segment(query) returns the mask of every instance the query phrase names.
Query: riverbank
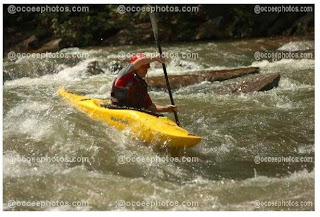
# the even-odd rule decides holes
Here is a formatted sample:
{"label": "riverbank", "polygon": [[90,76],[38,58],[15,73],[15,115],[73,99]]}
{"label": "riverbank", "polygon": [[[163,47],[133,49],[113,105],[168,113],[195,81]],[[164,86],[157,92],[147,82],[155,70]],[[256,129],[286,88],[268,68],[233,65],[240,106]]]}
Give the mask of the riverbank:
{"label": "riverbank", "polygon": [[[18,52],[53,52],[70,47],[78,47],[83,48],[89,46],[113,46],[139,44],[152,44],[154,40],[148,13],[126,13],[120,14],[117,10],[119,5],[88,5],[89,11],[84,13],[44,13],[40,14],[34,13],[23,13],[9,14],[5,7],[4,20],[4,55],[11,51]],[[198,11],[193,13],[170,13],[160,14],[159,19],[159,32],[162,43],[195,42],[210,40],[222,41],[234,39],[246,39],[261,37],[294,36],[305,37],[311,38],[314,34],[314,14],[313,10],[308,13],[254,13],[254,5],[188,5],[198,8]],[[311,4],[305,7],[313,7]]]}

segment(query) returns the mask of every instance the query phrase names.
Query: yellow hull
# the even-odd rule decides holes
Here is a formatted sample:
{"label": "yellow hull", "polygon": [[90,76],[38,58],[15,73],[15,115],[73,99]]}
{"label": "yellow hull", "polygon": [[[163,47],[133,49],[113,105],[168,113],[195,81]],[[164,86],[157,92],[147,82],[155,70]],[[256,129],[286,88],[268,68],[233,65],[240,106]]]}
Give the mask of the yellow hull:
{"label": "yellow hull", "polygon": [[121,109],[108,109],[99,105],[103,103],[111,103],[108,100],[96,99],[67,92],[64,88],[58,90],[61,97],[68,100],[70,103],[81,111],[87,113],[92,119],[101,120],[114,127],[120,130],[128,129],[139,139],[149,144],[156,144],[161,146],[176,147],[192,147],[199,143],[203,138],[189,134],[186,130],[180,127],[175,123],[166,117],[157,117],[140,111]]}

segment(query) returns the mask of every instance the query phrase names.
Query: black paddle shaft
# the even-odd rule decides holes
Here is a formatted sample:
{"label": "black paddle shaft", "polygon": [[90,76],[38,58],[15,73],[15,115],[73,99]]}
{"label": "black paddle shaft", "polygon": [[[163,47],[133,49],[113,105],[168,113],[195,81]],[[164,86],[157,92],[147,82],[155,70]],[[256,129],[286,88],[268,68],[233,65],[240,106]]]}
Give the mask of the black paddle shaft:
{"label": "black paddle shaft", "polygon": [[[160,43],[158,36],[158,30],[155,15],[154,13],[150,13],[150,17],[153,29],[155,40],[158,47],[159,52],[161,59],[162,57],[162,51]],[[168,91],[170,99],[172,105],[175,105],[173,98],[171,89],[167,73],[166,67],[164,63],[162,63],[162,67],[163,69],[166,82],[166,84]],[[181,126],[179,121],[178,116],[176,111],[174,111],[174,114],[175,120],[178,126]]]}
{"label": "black paddle shaft", "polygon": [[[168,77],[166,67],[164,63],[162,63],[162,67],[163,69],[166,82],[167,87],[169,94],[170,100],[172,105],[175,105],[171,90],[171,89]],[[176,122],[178,126],[181,126],[179,121],[178,116],[176,111],[174,111],[174,115]],[[160,44],[158,42],[158,47],[160,56],[162,57],[162,52]]]}

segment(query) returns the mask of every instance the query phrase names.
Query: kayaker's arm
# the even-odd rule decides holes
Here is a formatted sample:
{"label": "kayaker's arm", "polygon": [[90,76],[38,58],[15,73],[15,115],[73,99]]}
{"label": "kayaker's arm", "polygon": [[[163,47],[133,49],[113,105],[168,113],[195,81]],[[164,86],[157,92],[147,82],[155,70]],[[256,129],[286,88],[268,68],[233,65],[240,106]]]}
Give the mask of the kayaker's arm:
{"label": "kayaker's arm", "polygon": [[153,103],[153,104],[148,107],[148,110],[150,110],[154,112],[173,112],[175,111],[176,113],[177,109],[177,106],[175,105],[168,105],[164,106],[162,105],[158,105]]}
{"label": "kayaker's arm", "polygon": [[118,73],[117,78],[118,79],[122,77],[131,73],[135,72],[135,70],[144,65],[149,64],[152,62],[157,61],[160,63],[164,63],[165,61],[165,59],[161,59],[160,57],[156,57],[152,58],[148,57],[143,57],[145,58],[138,59],[124,68]]}
{"label": "kayaker's arm", "polygon": [[134,65],[135,69],[137,69],[144,65],[151,64],[149,63],[154,62],[156,61],[160,63],[165,63],[165,59],[158,57],[146,57],[138,59],[132,63]]}

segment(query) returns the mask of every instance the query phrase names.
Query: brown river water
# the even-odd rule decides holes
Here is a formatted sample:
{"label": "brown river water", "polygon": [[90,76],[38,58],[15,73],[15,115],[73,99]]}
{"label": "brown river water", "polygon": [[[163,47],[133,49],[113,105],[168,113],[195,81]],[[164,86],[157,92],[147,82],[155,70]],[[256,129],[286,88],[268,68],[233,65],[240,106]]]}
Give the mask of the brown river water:
{"label": "brown river water", "polygon": [[[215,41],[164,45],[163,52],[182,53],[198,53],[197,58],[174,57],[167,67],[169,74],[183,74],[202,69],[223,69],[254,66],[259,67],[262,74],[282,72],[279,87],[269,91],[244,94],[214,95],[214,89],[238,80],[219,82],[204,82],[175,90],[173,96],[178,107],[180,121],[186,130],[203,137],[203,141],[194,148],[182,150],[177,153],[145,145],[140,141],[129,136],[127,131],[121,132],[102,122],[92,120],[85,114],[80,112],[61,99],[57,93],[59,86],[75,91],[85,92],[90,96],[108,98],[111,84],[117,72],[109,67],[120,52],[153,52],[157,49],[153,45],[88,48],[84,49],[74,48],[63,49],[58,53],[84,55],[85,57],[73,59],[63,58],[19,58],[13,61],[4,59],[4,72],[13,75],[12,79],[5,80],[3,86],[3,147],[4,169],[3,178],[4,210],[314,210],[314,101],[314,75],[315,65],[314,58],[267,59],[255,57],[255,52],[279,52],[314,53],[314,41],[299,39],[290,42],[291,38],[281,39],[264,38],[247,40],[216,42]],[[149,92],[154,102],[169,104],[168,93],[162,90],[153,90]],[[104,73],[97,75],[87,74],[87,64],[97,60]],[[152,64],[149,76],[162,75],[162,69]],[[118,161],[124,156],[126,162]]]}

